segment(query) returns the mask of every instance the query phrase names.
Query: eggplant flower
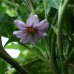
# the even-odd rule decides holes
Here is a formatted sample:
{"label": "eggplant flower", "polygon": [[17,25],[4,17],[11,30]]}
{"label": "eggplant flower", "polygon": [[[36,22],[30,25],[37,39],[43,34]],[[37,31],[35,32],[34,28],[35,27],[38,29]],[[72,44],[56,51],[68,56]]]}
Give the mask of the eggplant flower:
{"label": "eggplant flower", "polygon": [[14,31],[13,34],[14,35],[18,38],[20,38],[20,42],[24,44],[25,43],[29,43],[33,44],[37,43],[40,39],[46,36],[45,30],[46,31],[48,27],[48,23],[46,19],[45,19],[40,22],[39,21],[38,16],[37,15],[33,15],[31,16],[27,19],[26,23],[23,22],[19,20],[15,20],[14,22],[17,27],[19,30],[20,31]]}

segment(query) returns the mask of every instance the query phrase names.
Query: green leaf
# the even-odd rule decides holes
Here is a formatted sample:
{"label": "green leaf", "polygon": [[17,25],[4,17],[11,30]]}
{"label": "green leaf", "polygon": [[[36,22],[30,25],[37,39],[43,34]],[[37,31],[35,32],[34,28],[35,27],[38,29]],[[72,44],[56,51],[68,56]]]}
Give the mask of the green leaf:
{"label": "green leaf", "polygon": [[36,8],[35,12],[38,14],[43,13],[44,9],[43,6],[44,8],[43,3],[39,4],[38,5]]}
{"label": "green leaf", "polygon": [[46,0],[48,5],[48,6],[58,9],[60,4],[61,0]]}
{"label": "green leaf", "polygon": [[13,21],[15,18],[14,17],[12,18],[7,15],[8,14],[3,13],[1,14],[0,15],[0,33],[2,36],[9,37],[11,36],[14,29],[14,26]]}
{"label": "green leaf", "polygon": [[35,4],[40,2],[40,0],[33,0],[31,1]]}
{"label": "green leaf", "polygon": [[11,8],[11,9],[7,7],[6,12],[10,17],[16,17],[18,14],[16,10],[16,9]]}
{"label": "green leaf", "polygon": [[38,61],[36,62],[35,62],[31,65],[28,67],[26,67],[28,71],[32,74],[54,74],[52,72],[46,65],[43,61]]}
{"label": "green leaf", "polygon": [[0,74],[5,74],[5,73],[7,66],[6,62],[0,58]]}
{"label": "green leaf", "polygon": [[11,42],[11,44],[10,45],[6,45],[5,48],[6,49],[15,49],[24,50],[26,48],[20,44]]}
{"label": "green leaf", "polygon": [[[50,70],[52,69],[49,69],[43,61],[39,59],[35,58],[36,59],[31,60],[25,64],[24,62],[23,67],[27,69],[27,71],[28,71],[32,74],[52,74],[54,73]],[[18,74],[18,72],[15,72],[15,74]]]}
{"label": "green leaf", "polygon": [[6,8],[2,2],[0,2],[0,14],[6,11]]}
{"label": "green leaf", "polygon": [[5,46],[10,43],[13,42],[19,42],[19,39],[17,38],[13,35],[11,35],[9,39],[6,43]]}

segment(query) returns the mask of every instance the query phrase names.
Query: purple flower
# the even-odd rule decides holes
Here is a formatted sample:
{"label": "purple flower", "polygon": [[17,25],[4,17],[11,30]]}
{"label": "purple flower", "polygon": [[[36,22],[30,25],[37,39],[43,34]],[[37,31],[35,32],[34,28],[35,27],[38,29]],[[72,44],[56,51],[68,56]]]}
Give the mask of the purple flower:
{"label": "purple flower", "polygon": [[15,20],[14,23],[15,23],[17,27],[20,31],[14,31],[13,34],[14,35],[18,38],[20,38],[20,42],[25,43],[29,43],[33,44],[37,43],[40,39],[46,36],[45,30],[46,31],[48,27],[48,23],[46,19],[45,19],[40,22],[39,21],[38,16],[37,15],[33,15],[28,18],[26,23],[23,22],[19,20]]}

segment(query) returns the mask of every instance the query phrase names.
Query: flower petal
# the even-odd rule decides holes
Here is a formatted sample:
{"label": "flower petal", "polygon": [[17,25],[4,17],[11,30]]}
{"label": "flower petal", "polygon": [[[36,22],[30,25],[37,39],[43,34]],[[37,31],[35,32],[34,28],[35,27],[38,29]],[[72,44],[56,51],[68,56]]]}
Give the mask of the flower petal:
{"label": "flower petal", "polygon": [[34,42],[37,43],[40,39],[41,38],[37,35],[36,34],[33,38]]}
{"label": "flower petal", "polygon": [[14,31],[13,34],[14,35],[18,38],[22,38],[26,36],[27,34],[25,31],[24,33],[21,31]]}
{"label": "flower petal", "polygon": [[42,21],[38,24],[33,27],[37,28],[39,30],[44,32],[48,27],[48,23],[46,19]]}
{"label": "flower petal", "polygon": [[32,38],[33,44],[37,43],[40,39],[41,37],[37,34],[33,35]]}
{"label": "flower petal", "polygon": [[34,45],[35,43],[35,41],[34,41],[32,36],[30,36],[30,38],[29,43]]}
{"label": "flower petal", "polygon": [[21,38],[20,42],[23,43],[28,43],[30,40],[30,35],[26,35],[25,37]]}
{"label": "flower petal", "polygon": [[21,29],[19,30],[24,30],[26,28],[26,24],[23,22],[19,20],[15,20],[14,23],[16,24],[17,28]]}
{"label": "flower petal", "polygon": [[33,15],[31,16],[27,19],[27,20],[26,24],[30,27],[34,25],[39,23],[38,16],[37,15]]}
{"label": "flower petal", "polygon": [[33,44],[37,43],[40,39],[46,36],[46,33],[40,32],[39,33],[34,35],[33,37],[32,35],[32,38],[29,43]]}
{"label": "flower petal", "polygon": [[46,36],[47,34],[43,32],[39,31],[38,34],[39,37],[42,38]]}
{"label": "flower petal", "polygon": [[14,31],[13,34],[14,35],[18,38],[21,38],[21,33],[23,32],[19,31]]}

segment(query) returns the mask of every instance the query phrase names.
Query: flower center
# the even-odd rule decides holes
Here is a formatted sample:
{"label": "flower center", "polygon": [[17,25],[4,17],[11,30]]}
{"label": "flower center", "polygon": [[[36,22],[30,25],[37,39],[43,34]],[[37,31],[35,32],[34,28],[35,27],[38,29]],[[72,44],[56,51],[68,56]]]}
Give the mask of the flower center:
{"label": "flower center", "polygon": [[34,34],[37,32],[37,29],[35,29],[32,27],[28,27],[27,30],[27,32],[33,35]]}

